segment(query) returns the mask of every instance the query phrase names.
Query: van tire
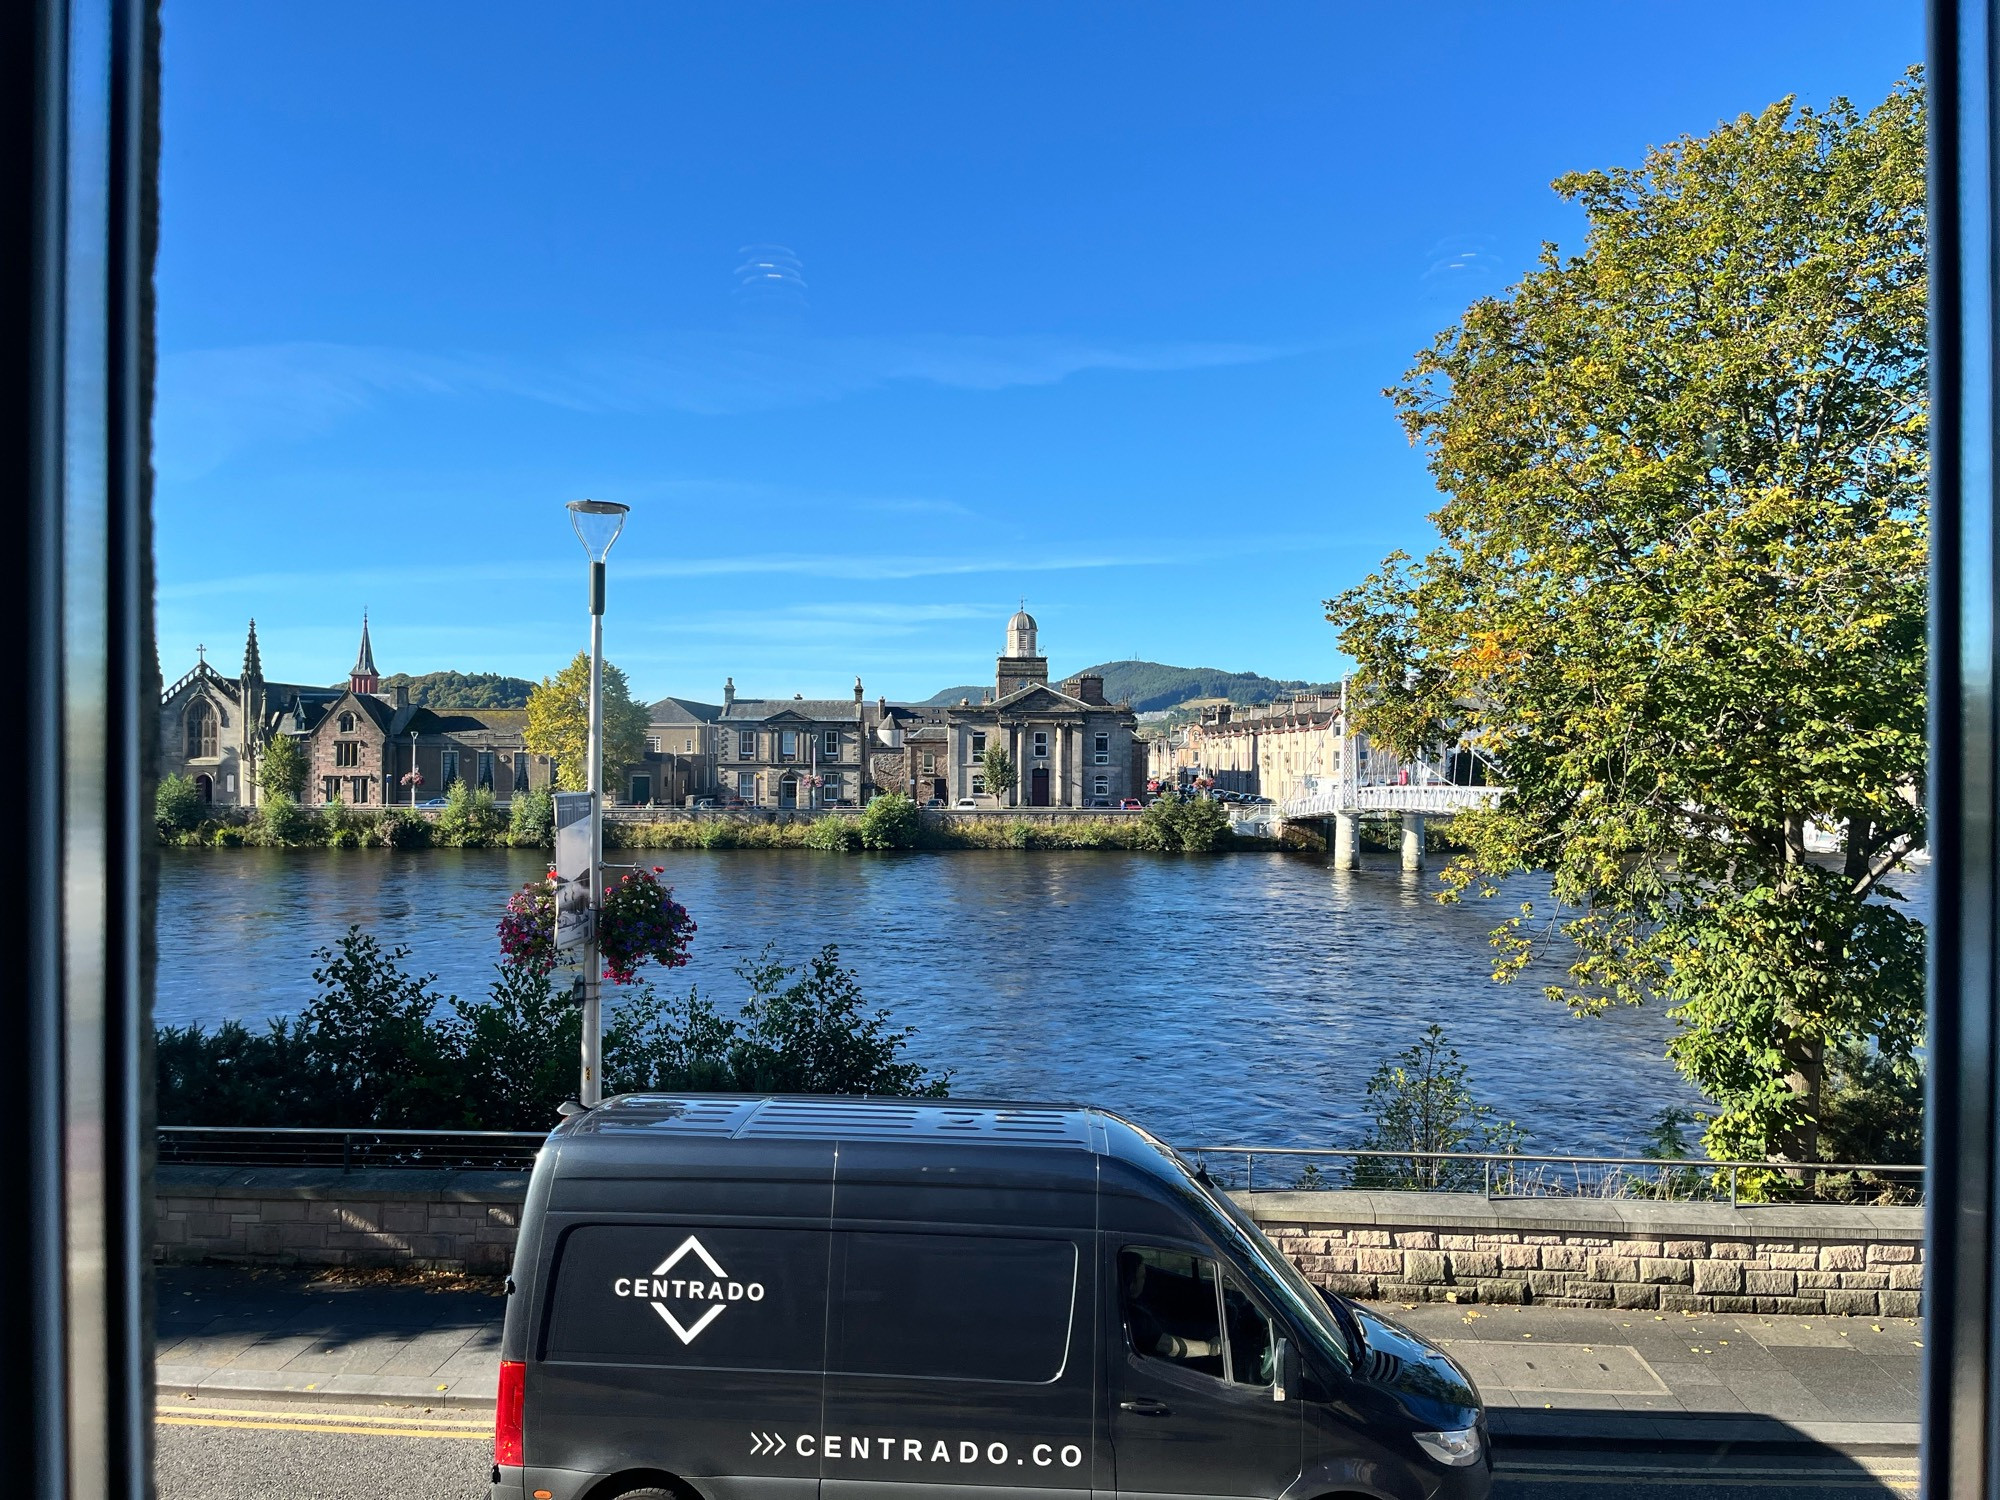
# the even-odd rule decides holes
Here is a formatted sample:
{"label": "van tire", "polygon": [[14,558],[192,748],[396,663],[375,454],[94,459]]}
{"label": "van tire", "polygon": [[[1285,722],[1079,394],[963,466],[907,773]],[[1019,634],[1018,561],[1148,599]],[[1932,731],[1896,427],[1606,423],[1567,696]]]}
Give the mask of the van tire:
{"label": "van tire", "polygon": [[671,1490],[655,1486],[647,1486],[618,1492],[611,1500],[685,1500],[685,1497]]}

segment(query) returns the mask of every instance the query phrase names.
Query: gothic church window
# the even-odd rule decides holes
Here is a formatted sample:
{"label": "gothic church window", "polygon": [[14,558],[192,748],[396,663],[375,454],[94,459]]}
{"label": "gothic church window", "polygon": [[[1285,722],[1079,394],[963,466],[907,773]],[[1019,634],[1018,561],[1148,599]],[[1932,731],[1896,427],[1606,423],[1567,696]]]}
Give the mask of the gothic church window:
{"label": "gothic church window", "polygon": [[352,733],[355,726],[355,715],[350,712],[343,712],[339,717],[339,728],[342,733]]}
{"label": "gothic church window", "polygon": [[217,757],[217,718],[212,706],[198,699],[189,710],[186,720],[186,756],[190,759]]}

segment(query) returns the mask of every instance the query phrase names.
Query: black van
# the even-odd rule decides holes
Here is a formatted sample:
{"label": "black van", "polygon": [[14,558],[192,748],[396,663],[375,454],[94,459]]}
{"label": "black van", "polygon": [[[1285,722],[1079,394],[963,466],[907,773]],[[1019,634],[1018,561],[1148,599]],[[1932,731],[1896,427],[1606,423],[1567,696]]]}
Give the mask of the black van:
{"label": "black van", "polygon": [[875,1099],[631,1095],[571,1117],[553,1132],[532,1175],[505,1321],[493,1481],[495,1500],[601,1500],[642,1495],[694,1500],[1074,1500],[1078,1497],[1255,1497],[1262,1499],[1485,1497],[1492,1464],[1476,1389],[1444,1353],[1369,1310],[1314,1290],[1226,1196],[1154,1137],[1118,1117],[1088,1107]]}

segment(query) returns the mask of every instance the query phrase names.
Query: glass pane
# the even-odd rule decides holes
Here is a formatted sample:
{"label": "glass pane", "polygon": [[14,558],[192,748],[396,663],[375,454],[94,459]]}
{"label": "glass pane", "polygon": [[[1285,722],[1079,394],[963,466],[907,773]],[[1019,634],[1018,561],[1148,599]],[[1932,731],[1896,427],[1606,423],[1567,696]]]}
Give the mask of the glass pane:
{"label": "glass pane", "polygon": [[1140,1357],[1167,1360],[1218,1378],[1224,1375],[1216,1264],[1181,1252],[1131,1246],[1119,1254],[1119,1282],[1124,1323],[1132,1351]]}
{"label": "glass pane", "polygon": [[1240,1383],[1252,1385],[1269,1385],[1272,1381],[1274,1362],[1273,1330],[1270,1322],[1232,1278],[1224,1282],[1223,1301],[1231,1378]]}

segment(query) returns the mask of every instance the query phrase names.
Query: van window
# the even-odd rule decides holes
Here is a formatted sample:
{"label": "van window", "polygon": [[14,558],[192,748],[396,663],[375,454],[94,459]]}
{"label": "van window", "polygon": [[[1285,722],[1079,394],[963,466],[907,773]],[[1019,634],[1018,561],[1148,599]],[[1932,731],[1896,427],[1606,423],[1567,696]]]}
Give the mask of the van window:
{"label": "van window", "polygon": [[842,1235],[838,1330],[828,1369],[854,1374],[1046,1383],[1059,1377],[1066,1365],[1077,1278],[1075,1245],[1063,1240],[857,1232]]}
{"label": "van window", "polygon": [[1140,1357],[1162,1359],[1214,1377],[1224,1376],[1223,1343],[1215,1262],[1182,1252],[1146,1247],[1127,1247],[1119,1252],[1118,1262],[1122,1317],[1133,1352]]}
{"label": "van window", "polygon": [[560,1244],[545,1333],[545,1358],[555,1361],[668,1365],[707,1369],[815,1372],[822,1367],[829,1235],[811,1230],[586,1225],[570,1230]]}
{"label": "van window", "polygon": [[1232,1276],[1226,1276],[1223,1285],[1224,1325],[1230,1375],[1235,1382],[1250,1385],[1268,1385],[1272,1383],[1274,1366],[1274,1342],[1272,1324]]}

